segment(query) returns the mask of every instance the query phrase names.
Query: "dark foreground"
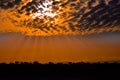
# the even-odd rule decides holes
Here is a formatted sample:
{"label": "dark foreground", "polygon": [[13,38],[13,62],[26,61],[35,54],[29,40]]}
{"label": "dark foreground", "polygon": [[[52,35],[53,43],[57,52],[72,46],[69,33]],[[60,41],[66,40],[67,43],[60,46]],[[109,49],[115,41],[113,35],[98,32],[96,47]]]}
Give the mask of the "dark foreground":
{"label": "dark foreground", "polygon": [[120,63],[114,63],[116,62],[112,63],[65,63],[67,64],[59,63],[55,64],[51,63],[45,64],[41,64],[37,62],[32,63],[28,63],[24,62],[25,63],[21,63],[15,62],[17,63],[12,63],[8,64],[2,63],[0,65],[0,80],[5,80],[3,79],[8,80],[52,80],[50,79],[55,80],[106,80],[110,79],[115,80],[120,80],[119,75],[120,77]]}

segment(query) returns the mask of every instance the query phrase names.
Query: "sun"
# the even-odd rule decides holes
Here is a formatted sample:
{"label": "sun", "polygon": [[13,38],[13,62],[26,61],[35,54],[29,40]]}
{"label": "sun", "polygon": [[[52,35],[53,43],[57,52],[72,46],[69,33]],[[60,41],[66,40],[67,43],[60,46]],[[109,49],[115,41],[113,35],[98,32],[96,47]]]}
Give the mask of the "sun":
{"label": "sun", "polygon": [[[33,19],[37,18],[42,19],[46,17],[51,17],[52,18],[56,16],[58,14],[54,11],[53,10],[53,4],[52,6],[53,2],[52,0],[44,0],[46,1],[41,1],[37,7],[37,12],[34,13],[30,15]],[[56,0],[58,1],[60,0]]]}

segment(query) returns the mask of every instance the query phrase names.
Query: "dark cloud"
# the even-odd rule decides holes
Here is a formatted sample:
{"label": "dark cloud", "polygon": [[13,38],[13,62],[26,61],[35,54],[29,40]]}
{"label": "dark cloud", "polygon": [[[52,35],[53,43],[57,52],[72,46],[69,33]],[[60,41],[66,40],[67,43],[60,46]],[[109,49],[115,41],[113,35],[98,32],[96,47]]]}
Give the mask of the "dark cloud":
{"label": "dark cloud", "polygon": [[[116,26],[120,27],[120,0],[111,0],[108,4],[108,6],[105,2],[105,0],[99,0],[99,4],[97,6],[93,7],[93,3],[94,4],[96,0],[91,0],[90,2],[89,0],[88,6],[81,9],[79,7],[81,4],[76,5],[76,10],[78,7],[79,11],[80,12],[75,13],[77,12],[73,13],[74,17],[75,18],[73,18],[69,21],[78,21],[78,23],[76,26],[80,28],[82,28],[82,30],[85,29],[102,28],[100,27],[112,27]],[[82,18],[81,18],[78,20],[78,16],[79,18],[82,14]],[[89,10],[89,12],[84,12],[88,10]]]}
{"label": "dark cloud", "polygon": [[22,1],[20,0],[0,0],[0,8],[5,9],[11,8],[15,6],[16,5],[17,5]]}
{"label": "dark cloud", "polygon": [[24,6],[20,7],[22,8],[18,10],[18,13],[21,13],[19,14],[23,13],[24,9],[26,11],[26,15],[29,15],[31,12],[34,13],[38,11],[37,7],[40,3],[42,6],[42,2],[45,0],[34,0],[30,2],[29,2]]}

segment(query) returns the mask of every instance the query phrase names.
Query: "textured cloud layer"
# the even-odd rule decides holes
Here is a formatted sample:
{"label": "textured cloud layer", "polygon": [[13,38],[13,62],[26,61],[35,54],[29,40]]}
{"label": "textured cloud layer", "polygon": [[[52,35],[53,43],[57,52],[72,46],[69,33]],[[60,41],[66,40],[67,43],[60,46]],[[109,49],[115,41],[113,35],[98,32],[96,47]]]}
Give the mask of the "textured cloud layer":
{"label": "textured cloud layer", "polygon": [[[81,34],[79,35],[87,34],[98,33],[106,31],[106,32],[111,31],[119,31],[120,29],[120,0],[1,0],[0,3],[1,12],[0,15],[2,15],[0,18],[3,19],[7,18],[7,20],[11,22],[15,27],[14,27],[13,31],[17,32],[21,32],[26,34],[28,35],[45,36],[54,35],[58,35],[65,34],[63,35],[74,34]],[[9,27],[7,28],[10,28],[9,25],[5,25]],[[55,15],[55,16],[52,15],[56,14]],[[42,19],[41,17],[42,14]],[[51,16],[46,16],[49,15]]]}

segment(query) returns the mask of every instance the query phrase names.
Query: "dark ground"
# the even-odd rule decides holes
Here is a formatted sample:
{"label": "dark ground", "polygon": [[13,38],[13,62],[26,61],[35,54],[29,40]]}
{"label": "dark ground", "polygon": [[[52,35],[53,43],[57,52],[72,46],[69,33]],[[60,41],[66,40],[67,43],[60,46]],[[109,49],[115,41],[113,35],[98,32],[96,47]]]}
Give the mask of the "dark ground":
{"label": "dark ground", "polygon": [[56,80],[106,80],[110,79],[115,80],[119,80],[120,78],[119,79],[120,73],[120,63],[105,63],[107,62],[101,63],[67,63],[65,64],[61,63],[53,64],[55,63],[41,64],[37,62],[31,63],[23,62],[25,63],[21,63],[15,62],[17,63],[12,63],[8,64],[2,63],[0,65],[0,80],[51,80],[49,79]]}

